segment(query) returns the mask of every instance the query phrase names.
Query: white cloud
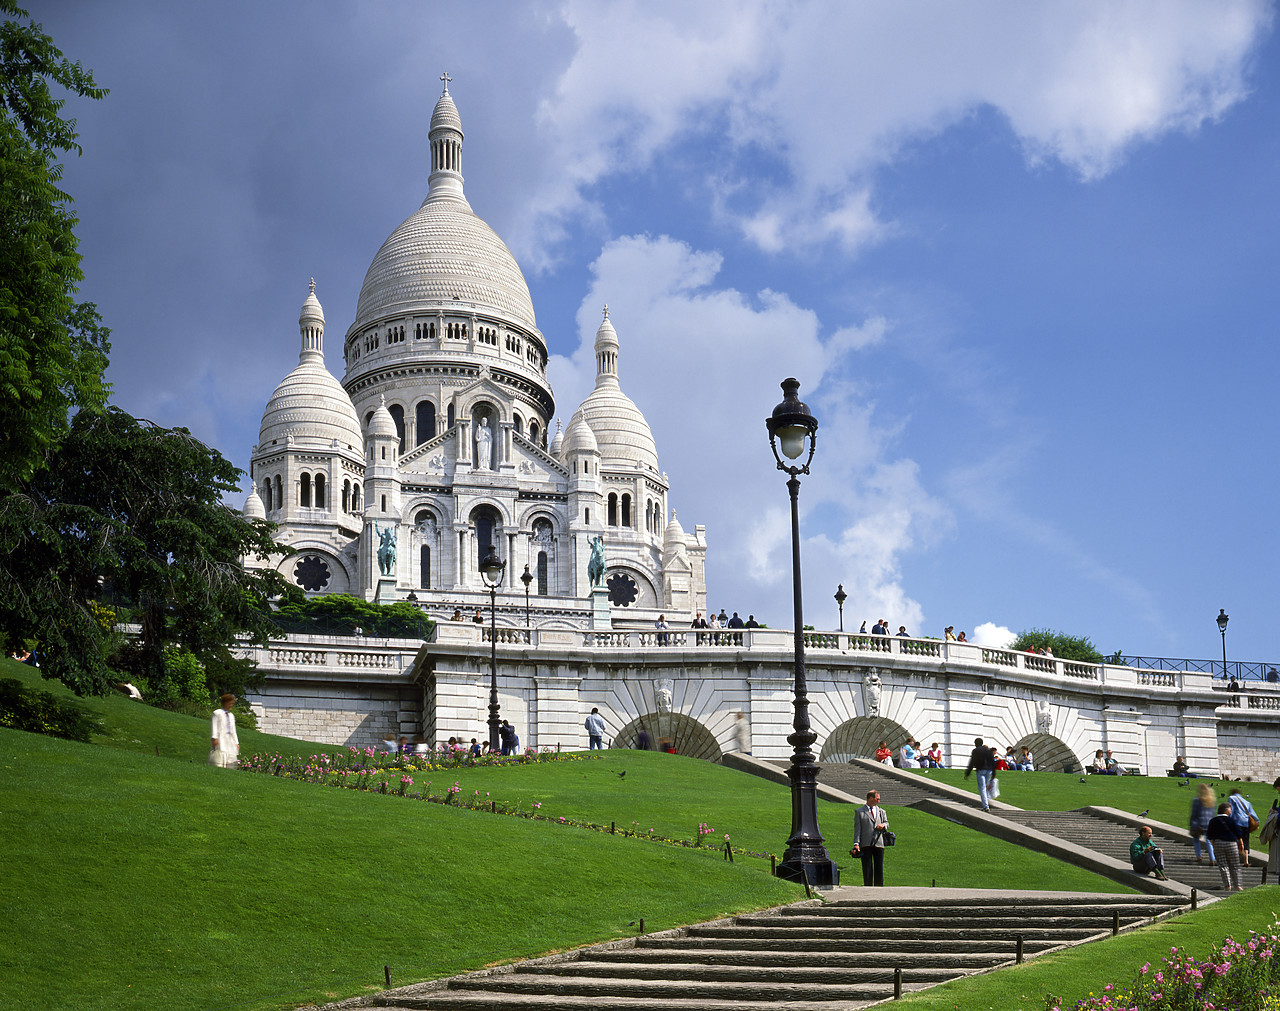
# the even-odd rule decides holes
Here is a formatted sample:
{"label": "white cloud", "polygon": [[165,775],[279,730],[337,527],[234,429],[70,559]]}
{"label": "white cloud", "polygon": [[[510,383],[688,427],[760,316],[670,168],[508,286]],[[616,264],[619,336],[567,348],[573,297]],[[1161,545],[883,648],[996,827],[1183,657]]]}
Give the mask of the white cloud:
{"label": "white cloud", "polygon": [[1016,634],[1009,629],[991,622],[985,622],[975,627],[973,634],[967,637],[970,641],[983,646],[1004,649],[1010,647],[1016,638]]}
{"label": "white cloud", "polygon": [[[553,357],[549,372],[559,398],[561,417],[567,419],[594,383],[594,334],[606,301],[620,341],[619,373],[622,386],[643,411],[655,435],[661,466],[671,475],[671,502],[688,532],[697,522],[708,525],[711,603],[776,624],[789,624],[791,609],[790,517],[786,484],[770,453],[764,420],[781,398],[780,379],[795,375],[802,383],[801,396],[821,419],[814,473],[801,479],[802,533],[812,522],[839,534],[804,537],[801,565],[806,588],[846,586],[848,615],[881,611],[898,623],[921,624],[922,610],[901,585],[901,553],[930,540],[949,521],[944,509],[922,488],[914,461],[891,458],[896,430],[879,423],[862,387],[842,377],[846,357],[882,338],[890,324],[879,318],[840,328],[825,339],[816,313],[769,289],[752,295],[715,285],[722,259],[667,237],[628,236],[609,243],[593,265],[594,282],[578,313],[581,344],[571,357]],[[807,621],[826,625],[834,620],[834,603],[819,593],[805,605]]]}
{"label": "white cloud", "polygon": [[1133,146],[1171,131],[1193,131],[1246,96],[1245,61],[1273,18],[1270,6],[1260,0],[1204,4],[1187,0],[1083,4],[1069,2],[960,4],[868,2],[641,4],[569,0],[561,13],[578,46],[538,114],[548,151],[530,221],[516,230],[518,253],[539,265],[570,215],[601,214],[584,191],[610,175],[659,167],[661,155],[687,139],[726,144],[722,166],[706,184],[711,205],[761,248],[773,252],[830,240],[851,251],[880,240],[892,224],[880,220],[874,207],[874,173],[909,144],[936,135],[984,108],[1004,117],[1030,163],[1059,162],[1087,180],[1112,172]]}

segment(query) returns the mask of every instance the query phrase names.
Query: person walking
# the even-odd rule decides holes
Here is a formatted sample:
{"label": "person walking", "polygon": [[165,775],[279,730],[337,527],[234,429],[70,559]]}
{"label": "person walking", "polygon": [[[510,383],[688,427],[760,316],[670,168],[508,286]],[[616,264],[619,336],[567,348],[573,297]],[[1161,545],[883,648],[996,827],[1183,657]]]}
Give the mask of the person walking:
{"label": "person walking", "polygon": [[861,860],[864,886],[883,887],[883,862],[888,826],[887,816],[880,806],[880,794],[872,789],[866,796],[866,804],[857,811],[855,817],[855,841],[849,855]]}
{"label": "person walking", "polygon": [[1167,880],[1162,849],[1154,844],[1152,837],[1153,833],[1150,826],[1144,825],[1140,827],[1138,835],[1131,844],[1130,850],[1131,862],[1134,872],[1142,875],[1153,874],[1158,880]]}
{"label": "person walking", "polygon": [[232,709],[237,697],[229,693],[221,696],[221,708],[214,711],[211,720],[211,749],[209,757],[209,763],[221,768],[234,767],[238,761],[239,744],[235,719]]}
{"label": "person walking", "polygon": [[1223,889],[1229,891],[1238,891],[1243,889],[1242,863],[1244,851],[1244,843],[1241,830],[1231,817],[1231,804],[1223,803],[1218,806],[1218,814],[1209,823],[1206,829],[1206,836],[1209,840],[1218,842],[1215,851]]}
{"label": "person walking", "polygon": [[982,738],[977,738],[963,778],[968,779],[971,772],[976,772],[979,797],[983,811],[989,811],[991,802],[990,787],[995,771],[995,759],[993,750],[985,745]]}
{"label": "person walking", "polygon": [[1249,867],[1250,843],[1250,836],[1252,832],[1258,830],[1259,822],[1256,812],[1251,803],[1242,793],[1239,788],[1234,788],[1229,791],[1228,800],[1231,818],[1240,830],[1243,849],[1243,866]]}
{"label": "person walking", "polygon": [[1205,834],[1208,825],[1215,815],[1216,798],[1213,788],[1207,783],[1201,783],[1197,795],[1192,801],[1189,825],[1189,830],[1192,836],[1197,863],[1203,863],[1201,838],[1203,837],[1204,848],[1212,865],[1216,862],[1212,843]]}
{"label": "person walking", "polygon": [[603,736],[606,728],[604,720],[599,714],[598,708],[593,707],[584,724],[589,736],[589,750],[603,750]]}
{"label": "person walking", "polygon": [[[1259,836],[1259,840],[1269,846],[1268,855],[1268,861],[1269,871],[1273,878],[1280,879],[1280,798],[1274,800],[1267,819]],[[1280,793],[1280,777],[1273,782],[1273,788]]]}

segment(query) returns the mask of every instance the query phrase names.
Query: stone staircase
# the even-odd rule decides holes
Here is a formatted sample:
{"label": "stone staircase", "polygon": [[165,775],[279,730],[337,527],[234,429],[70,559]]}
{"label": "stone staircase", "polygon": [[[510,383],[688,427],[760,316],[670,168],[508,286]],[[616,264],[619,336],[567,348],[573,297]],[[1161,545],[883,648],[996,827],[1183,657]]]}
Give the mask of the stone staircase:
{"label": "stone staircase", "polygon": [[897,984],[904,993],[1016,960],[1019,944],[1027,957],[1148,922],[1179,909],[1182,900],[1165,896],[1059,896],[1043,893],[1000,895],[978,893],[934,899],[913,888],[911,897],[871,895],[854,900],[812,901],[750,915],[453,978],[361,999],[366,1005],[427,1011],[473,1011],[504,1007],[544,1011],[645,1008],[649,1011],[724,1010],[850,1011],[892,997]]}
{"label": "stone staircase", "polygon": [[[1127,863],[1129,859],[1129,847],[1136,835],[1135,827],[1109,820],[1084,810],[1061,812],[1006,809],[999,812],[999,817],[1093,850]],[[1163,849],[1167,873],[1170,878],[1202,891],[1221,891],[1221,879],[1217,868],[1207,863],[1197,864],[1192,846],[1183,839],[1162,832],[1158,823],[1144,822],[1153,826],[1153,841]],[[1261,884],[1262,868],[1256,864],[1243,869],[1243,883],[1246,888]]]}

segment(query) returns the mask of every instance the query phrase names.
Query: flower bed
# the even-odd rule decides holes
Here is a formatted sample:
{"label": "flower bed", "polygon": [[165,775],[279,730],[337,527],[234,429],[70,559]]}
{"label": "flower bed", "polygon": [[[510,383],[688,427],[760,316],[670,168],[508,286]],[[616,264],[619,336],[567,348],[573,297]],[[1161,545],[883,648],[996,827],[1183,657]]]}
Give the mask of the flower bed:
{"label": "flower bed", "polygon": [[[534,802],[526,809],[518,802],[499,801],[477,790],[465,795],[459,780],[436,788],[433,780],[424,778],[427,774],[493,766],[520,765],[533,763],[595,760],[580,754],[531,747],[517,755],[472,755],[466,748],[443,746],[421,754],[389,753],[351,747],[332,755],[325,753],[302,758],[278,754],[241,756],[238,766],[240,770],[339,788],[353,789],[466,808],[481,812],[519,817],[697,849],[714,830],[705,823],[698,824],[693,840],[677,839],[658,834],[651,828],[643,832],[634,820],[629,828],[613,822],[607,825],[543,813],[541,802]],[[754,852],[731,846],[730,834],[724,833],[722,851],[726,860],[733,861],[735,854],[769,860],[774,854]],[[421,785],[419,791],[409,792],[416,778]]]}
{"label": "flower bed", "polygon": [[1273,1011],[1280,1008],[1280,974],[1275,957],[1280,941],[1274,932],[1280,923],[1272,923],[1272,933],[1261,934],[1250,931],[1248,941],[1238,942],[1228,936],[1220,947],[1215,947],[1207,960],[1195,960],[1183,949],[1173,947],[1157,968],[1145,963],[1129,985],[1106,984],[1101,994],[1092,994],[1071,1006],[1050,995],[1046,997],[1046,1011]]}

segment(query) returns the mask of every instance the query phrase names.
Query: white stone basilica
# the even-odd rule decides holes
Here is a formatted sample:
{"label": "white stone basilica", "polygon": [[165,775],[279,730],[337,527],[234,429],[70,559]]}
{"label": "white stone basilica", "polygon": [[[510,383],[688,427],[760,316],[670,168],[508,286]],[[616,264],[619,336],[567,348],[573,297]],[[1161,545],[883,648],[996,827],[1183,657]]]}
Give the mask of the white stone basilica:
{"label": "white stone basilica", "polygon": [[324,367],[324,318],[313,281],[299,318],[301,345],[300,363],[278,386],[266,406],[249,470],[253,484],[243,512],[278,523],[277,540],[296,552],[275,562],[283,575],[309,593],[348,593],[387,603],[412,597],[435,614],[489,602],[478,566],[491,545],[506,562],[501,613],[522,625],[527,586],[540,625],[582,625],[591,615],[588,563],[592,538],[604,537],[608,598],[614,618],[651,622],[660,610],[674,623],[706,609],[704,527],[687,534],[668,507],[669,488],[649,425],[619,384],[619,339],[606,309],[595,339],[597,384],[563,430],[548,438],[556,407],[546,373],[548,352],[521,269],[501,239],[470,207],[463,190],[461,121],[446,84],[430,123],[431,168],[426,199],[386,240],[370,265],[343,346],[345,370],[341,383]]}

